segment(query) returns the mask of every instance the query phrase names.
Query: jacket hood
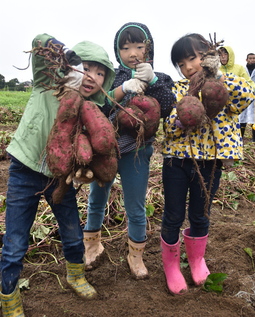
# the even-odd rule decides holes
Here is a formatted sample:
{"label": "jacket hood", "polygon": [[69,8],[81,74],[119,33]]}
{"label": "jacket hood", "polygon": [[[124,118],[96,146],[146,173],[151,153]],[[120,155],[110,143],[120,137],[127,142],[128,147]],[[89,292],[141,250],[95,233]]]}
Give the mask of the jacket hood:
{"label": "jacket hood", "polygon": [[[123,31],[129,27],[136,27],[143,31],[147,40],[150,40],[150,48],[148,54],[148,60],[153,61],[154,55],[154,44],[153,39],[149,30],[147,26],[141,23],[134,22],[131,22],[124,24],[117,32],[115,36],[114,43],[114,50],[116,59],[120,65],[121,63],[121,65],[126,68],[128,67],[124,65],[120,57],[119,50],[119,39],[120,35]],[[152,66],[153,68],[153,62],[149,62]]]}
{"label": "jacket hood", "polygon": [[223,48],[227,51],[229,55],[227,64],[223,66],[229,67],[233,67],[235,63],[235,55],[233,49],[229,46],[222,46],[219,49]]}
{"label": "jacket hood", "polygon": [[[106,51],[100,46],[92,42],[88,41],[82,41],[74,46],[72,49],[82,60],[83,61],[91,61],[100,63],[107,67],[107,72],[103,86],[103,89],[107,92],[109,91],[113,83],[115,77],[115,73],[113,64],[112,63],[109,59],[109,57]],[[99,106],[103,106],[105,102],[105,95],[100,91],[90,97],[90,100],[94,102]]]}

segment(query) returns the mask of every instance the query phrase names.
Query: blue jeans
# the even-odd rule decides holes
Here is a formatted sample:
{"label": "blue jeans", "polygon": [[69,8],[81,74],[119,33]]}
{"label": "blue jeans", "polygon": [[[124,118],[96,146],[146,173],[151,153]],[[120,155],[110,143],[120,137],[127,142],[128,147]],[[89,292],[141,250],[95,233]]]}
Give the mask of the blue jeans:
{"label": "blue jeans", "polygon": [[78,213],[75,194],[75,189],[72,187],[65,195],[61,204],[52,204],[51,195],[57,184],[49,185],[52,179],[45,176],[32,170],[13,158],[10,165],[9,172],[9,179],[8,183],[6,217],[5,221],[6,225],[6,232],[3,238],[3,242],[2,255],[0,264],[2,283],[2,293],[7,294],[12,293],[18,281],[23,266],[22,261],[28,248],[30,229],[35,218],[41,194],[36,194],[47,188],[44,193],[45,198],[51,207],[59,226],[59,231],[63,245],[63,250],[66,260],[72,263],[83,263],[84,246],[83,243],[83,234]]}
{"label": "blue jeans", "polygon": [[[153,146],[148,144],[145,148],[141,149],[137,152],[131,152],[122,155],[118,162],[118,171],[120,175],[123,190],[125,210],[126,210],[128,221],[128,237],[135,242],[141,242],[146,240],[146,216],[145,203],[149,172],[150,159],[153,152]],[[87,221],[84,230],[93,231],[100,230],[105,216],[105,208],[113,182],[106,183],[104,187],[99,187],[96,181],[90,184],[90,192],[89,196]]]}
{"label": "blue jeans", "polygon": [[[163,183],[165,204],[164,209],[161,234],[164,241],[169,244],[174,244],[178,241],[180,229],[185,218],[186,207],[188,191],[189,191],[188,206],[188,216],[190,224],[190,236],[197,237],[201,237],[208,234],[209,224],[209,219],[204,215],[205,203],[205,197],[192,159],[165,158],[163,165]],[[210,181],[214,162],[214,160],[209,161],[197,161],[207,189]],[[217,160],[213,184],[211,189],[209,206],[207,211],[210,215],[210,208],[212,200],[219,186],[220,181],[222,164],[220,160]]]}

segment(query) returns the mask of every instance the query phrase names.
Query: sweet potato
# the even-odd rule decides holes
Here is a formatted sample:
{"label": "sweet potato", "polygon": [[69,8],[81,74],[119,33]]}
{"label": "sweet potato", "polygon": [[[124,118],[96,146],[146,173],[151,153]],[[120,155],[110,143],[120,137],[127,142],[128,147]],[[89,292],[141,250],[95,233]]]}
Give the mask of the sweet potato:
{"label": "sweet potato", "polygon": [[66,183],[66,176],[62,176],[57,179],[57,183],[56,187],[53,192],[52,194],[52,198],[53,204],[60,204],[64,196],[70,188],[70,185]]}
{"label": "sweet potato", "polygon": [[117,148],[118,146],[113,125],[111,123],[101,111],[96,104],[90,101],[84,101],[80,111],[81,121],[86,128],[89,134],[92,148],[96,153],[104,155],[108,155],[111,150],[116,147]]}
{"label": "sweet potato", "polygon": [[201,89],[201,88],[205,81],[205,75],[203,71],[198,71],[191,77],[189,87],[188,93],[191,97],[192,96],[199,98],[199,92]]}
{"label": "sweet potato", "polygon": [[207,116],[211,119],[215,117],[223,108],[226,104],[229,97],[229,94],[227,90],[222,83],[219,80],[212,78],[207,80],[206,80],[201,90],[202,100],[202,102],[206,110],[206,112]]}
{"label": "sweet potato", "polygon": [[46,149],[47,155],[46,159],[50,170],[55,177],[57,177],[69,174],[72,168],[73,164],[74,155],[73,150],[73,138],[75,133],[76,127],[78,120],[78,111],[82,100],[80,96],[77,92],[70,91],[61,99],[60,103],[54,123],[49,135],[47,142]]}
{"label": "sweet potato", "polygon": [[93,172],[96,179],[100,181],[100,183],[104,183],[112,181],[116,175],[118,166],[118,161],[114,150],[110,155],[104,155],[96,154],[93,156],[93,160],[90,162],[89,166],[90,168]]}
{"label": "sweet potato", "polygon": [[84,166],[90,163],[92,159],[93,153],[93,151],[89,140],[86,134],[81,132],[81,133],[76,134],[74,144],[74,153],[77,165],[78,164]]}
{"label": "sweet potato", "polygon": [[139,132],[141,126],[141,121],[143,125],[144,125],[145,116],[144,115],[143,111],[141,110],[136,106],[131,104],[131,105],[125,107],[125,112],[124,110],[120,110],[117,115],[116,118],[117,123],[116,124],[119,129],[125,133],[129,134],[130,135],[134,138],[136,138]]}
{"label": "sweet potato", "polygon": [[198,98],[197,98],[193,96],[185,96],[176,104],[176,108],[178,117],[181,123],[184,128],[195,128],[202,124],[203,121],[205,116],[205,109],[203,105]]}
{"label": "sweet potato", "polygon": [[117,115],[117,120],[121,128],[125,128],[133,130],[133,129],[138,127],[139,125],[138,119],[137,121],[135,118],[141,119],[139,120],[144,121],[144,114],[142,110],[141,110],[136,106],[132,104],[128,105],[130,106],[125,107],[125,110],[127,111],[121,110],[119,111]]}
{"label": "sweet potato", "polygon": [[160,120],[160,115],[161,111],[160,106],[158,102],[155,98],[148,96],[141,95],[137,95],[130,100],[129,105],[129,106],[134,105],[144,112],[144,140],[148,139],[155,134],[158,129],[159,124]]}

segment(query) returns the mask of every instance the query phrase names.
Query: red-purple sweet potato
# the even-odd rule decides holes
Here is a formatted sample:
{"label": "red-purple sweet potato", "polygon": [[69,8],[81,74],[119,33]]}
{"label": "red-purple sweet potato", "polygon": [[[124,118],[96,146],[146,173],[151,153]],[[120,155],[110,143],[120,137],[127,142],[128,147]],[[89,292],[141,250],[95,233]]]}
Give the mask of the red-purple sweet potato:
{"label": "red-purple sweet potato", "polygon": [[202,102],[204,106],[206,111],[206,115],[211,119],[213,119],[223,108],[226,104],[228,100],[229,96],[229,94],[227,90],[224,86],[219,80],[211,78],[211,79],[206,80],[201,90],[202,100]]}
{"label": "red-purple sweet potato", "polygon": [[144,140],[148,139],[155,134],[159,126],[161,109],[160,110],[160,106],[158,102],[155,98],[149,96],[141,95],[137,95],[130,100],[129,105],[129,106],[134,105],[144,112]]}
{"label": "red-purple sweet potato", "polygon": [[121,128],[133,129],[138,127],[140,124],[138,120],[135,118],[137,118],[143,122],[144,120],[144,114],[142,110],[141,110],[136,106],[132,104],[128,105],[130,106],[125,107],[125,112],[124,110],[120,110],[117,115],[117,120]]}
{"label": "red-purple sweet potato", "polygon": [[82,123],[86,128],[89,135],[92,148],[96,153],[104,155],[108,155],[113,148],[117,148],[118,146],[113,125],[111,123],[102,112],[94,102],[88,101],[84,101],[81,110],[80,114]]}
{"label": "red-purple sweet potato", "polygon": [[205,115],[205,109],[203,105],[197,97],[191,96],[184,96],[176,105],[177,114],[180,121],[183,127],[188,129],[189,128],[195,128],[199,126],[203,122]]}
{"label": "red-purple sweet potato", "polygon": [[89,140],[85,133],[78,133],[80,134],[76,134],[74,142],[74,153],[77,165],[85,166],[91,162],[93,154],[93,151]]}
{"label": "red-purple sweet potato", "polygon": [[71,91],[61,99],[59,107],[57,113],[55,121],[49,135],[47,142],[46,149],[47,155],[46,159],[50,170],[55,177],[63,176],[64,175],[68,175],[72,169],[74,157],[73,148],[73,139],[75,132],[78,120],[78,111],[82,100],[80,96],[77,92]]}
{"label": "red-purple sweet potato", "polygon": [[112,154],[108,155],[104,155],[96,154],[93,156],[93,160],[90,162],[89,166],[90,168],[93,172],[96,179],[100,181],[100,183],[104,183],[112,181],[116,175],[118,167],[118,160],[116,156],[115,151],[112,151]]}

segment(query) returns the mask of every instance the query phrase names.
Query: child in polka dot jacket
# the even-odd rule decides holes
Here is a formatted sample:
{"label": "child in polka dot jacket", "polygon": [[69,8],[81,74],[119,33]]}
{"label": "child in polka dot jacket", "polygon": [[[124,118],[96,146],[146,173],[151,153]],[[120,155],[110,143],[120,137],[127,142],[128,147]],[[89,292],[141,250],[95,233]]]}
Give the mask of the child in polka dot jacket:
{"label": "child in polka dot jacket", "polygon": [[[220,78],[229,93],[229,98],[225,106],[211,121],[211,126],[207,123],[189,134],[191,142],[187,136],[187,132],[176,123],[177,113],[175,104],[172,113],[164,121],[164,130],[165,134],[163,144],[163,183],[165,203],[163,215],[161,234],[161,246],[163,265],[168,287],[172,294],[182,294],[188,291],[188,286],[180,270],[180,241],[179,237],[180,229],[185,219],[186,203],[188,198],[188,216],[190,227],[183,230],[183,238],[193,281],[197,285],[203,284],[210,273],[204,258],[208,234],[210,207],[214,196],[219,186],[221,174],[221,168],[224,162],[231,160],[240,160],[244,157],[238,116],[254,99],[253,89],[245,79],[231,74],[225,74]],[[188,34],[176,41],[171,50],[171,58],[173,65],[187,78],[176,82],[174,90],[177,101],[181,100],[187,93],[191,76],[202,69],[201,62],[202,52],[208,51],[208,42],[199,34]],[[210,190],[208,208],[206,208],[206,196],[201,185],[197,168],[198,166],[207,190]],[[194,164],[193,157],[198,165]],[[209,185],[212,179],[212,186]]]}

